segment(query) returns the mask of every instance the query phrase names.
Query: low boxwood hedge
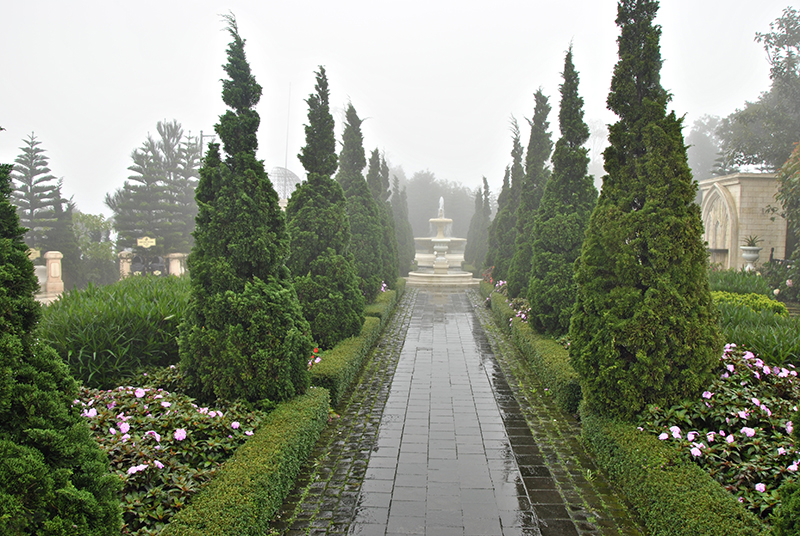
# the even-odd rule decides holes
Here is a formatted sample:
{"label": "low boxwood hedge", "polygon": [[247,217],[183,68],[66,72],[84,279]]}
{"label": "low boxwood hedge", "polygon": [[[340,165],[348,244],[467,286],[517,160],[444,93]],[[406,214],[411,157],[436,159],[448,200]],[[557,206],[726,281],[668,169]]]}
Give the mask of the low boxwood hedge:
{"label": "low boxwood hedge", "polygon": [[726,303],[731,303],[742,306],[746,306],[755,312],[768,311],[783,316],[788,316],[788,311],[785,304],[769,297],[759,294],[754,293],[742,294],[719,291],[711,291],[712,300],[717,304]]}
{"label": "low boxwood hedge", "polygon": [[176,515],[161,533],[165,536],[224,536],[266,534],[269,530],[269,523],[292,488],[296,478],[328,421],[329,395],[326,390],[312,388],[306,394],[280,404],[267,418],[252,437],[222,466],[218,474],[192,501],[190,505]]}
{"label": "low boxwood hedge", "polygon": [[333,408],[338,406],[347,390],[356,379],[363,363],[380,335],[382,327],[380,317],[368,316],[365,320],[360,336],[344,339],[333,348],[324,352],[320,355],[321,361],[313,365],[311,372],[311,384],[329,390]]}
{"label": "low boxwood hedge", "polygon": [[397,294],[395,290],[387,290],[387,291],[379,293],[374,302],[366,306],[364,311],[366,316],[379,318],[381,326],[385,326],[391,316],[392,313],[396,304]]}
{"label": "low boxwood hedge", "polygon": [[651,536],[698,536],[702,535],[727,536],[767,536],[770,532],[769,527],[751,513],[717,482],[698,466],[685,459],[678,450],[648,433],[642,432],[632,425],[604,418],[586,411],[581,407],[581,419],[583,436],[592,449],[596,463],[633,507]]}

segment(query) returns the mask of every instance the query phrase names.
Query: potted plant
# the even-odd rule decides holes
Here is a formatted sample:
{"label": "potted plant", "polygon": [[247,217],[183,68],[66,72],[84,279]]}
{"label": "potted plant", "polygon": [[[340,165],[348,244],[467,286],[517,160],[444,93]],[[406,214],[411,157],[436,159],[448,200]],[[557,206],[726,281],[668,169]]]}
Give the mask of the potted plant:
{"label": "potted plant", "polygon": [[761,248],[758,244],[764,240],[756,235],[751,235],[744,238],[740,247],[742,254],[742,259],[746,262],[744,269],[746,271],[750,271],[755,268],[754,264],[758,261]]}

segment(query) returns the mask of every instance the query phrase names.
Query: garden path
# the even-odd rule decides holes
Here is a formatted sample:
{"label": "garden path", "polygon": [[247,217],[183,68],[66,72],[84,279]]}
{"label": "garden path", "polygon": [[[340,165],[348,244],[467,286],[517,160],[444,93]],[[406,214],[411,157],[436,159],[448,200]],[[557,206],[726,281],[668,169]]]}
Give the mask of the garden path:
{"label": "garden path", "polygon": [[408,289],[351,396],[343,403],[342,414],[323,434],[309,464],[273,525],[276,532],[289,535],[377,535],[422,534],[567,536],[571,535],[639,534],[639,529],[599,476],[577,439],[578,424],[555,407],[528,372],[501,331],[494,326],[476,291],[437,292]]}

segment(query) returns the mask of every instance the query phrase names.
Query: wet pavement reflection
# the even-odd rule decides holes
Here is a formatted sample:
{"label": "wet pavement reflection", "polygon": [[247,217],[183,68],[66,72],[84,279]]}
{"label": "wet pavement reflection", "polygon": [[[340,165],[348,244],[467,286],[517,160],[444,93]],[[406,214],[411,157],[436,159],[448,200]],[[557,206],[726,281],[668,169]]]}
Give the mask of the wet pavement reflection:
{"label": "wet pavement reflection", "polygon": [[550,473],[500,369],[466,294],[441,294],[419,292],[384,411],[375,446],[371,455],[349,533],[355,535],[426,534],[493,535],[578,535]]}

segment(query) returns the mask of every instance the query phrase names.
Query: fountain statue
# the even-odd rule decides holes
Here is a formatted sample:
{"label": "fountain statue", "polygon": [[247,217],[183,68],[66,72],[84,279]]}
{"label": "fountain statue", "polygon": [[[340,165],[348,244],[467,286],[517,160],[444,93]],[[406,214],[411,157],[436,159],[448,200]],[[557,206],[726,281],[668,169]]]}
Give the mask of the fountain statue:
{"label": "fountain statue", "polygon": [[413,286],[473,286],[478,285],[480,280],[473,278],[471,273],[462,271],[461,267],[466,239],[446,236],[446,228],[453,220],[445,217],[443,196],[439,198],[438,217],[429,219],[430,224],[436,227],[436,235],[432,237],[423,237],[415,238],[417,270],[409,273],[408,282]]}

